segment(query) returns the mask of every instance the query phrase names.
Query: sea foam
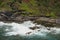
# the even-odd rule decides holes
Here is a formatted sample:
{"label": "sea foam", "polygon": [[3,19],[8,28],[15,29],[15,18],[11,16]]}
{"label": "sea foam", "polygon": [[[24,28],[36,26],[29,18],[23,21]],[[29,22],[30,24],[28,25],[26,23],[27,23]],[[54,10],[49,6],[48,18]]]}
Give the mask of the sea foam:
{"label": "sea foam", "polygon": [[[6,33],[5,33],[5,36],[12,36],[12,35],[22,35],[22,36],[29,36],[29,35],[40,35],[40,36],[46,36],[48,33],[51,33],[51,34],[60,34],[60,28],[56,28],[56,27],[45,27],[46,26],[38,25],[38,24],[33,23],[32,21],[25,21],[25,22],[19,24],[19,23],[12,22],[12,23],[4,23],[4,22],[0,22],[0,26],[7,25],[7,26],[11,26],[11,28],[7,28],[5,29]],[[39,29],[31,30],[31,29],[29,29],[29,27],[34,27],[34,26],[40,27]],[[49,31],[48,28],[49,28]],[[5,26],[6,27],[6,26]],[[0,28],[1,28],[1,27]],[[39,31],[38,31],[39,30]],[[30,33],[29,32],[30,32]],[[29,33],[29,34],[28,33]]]}

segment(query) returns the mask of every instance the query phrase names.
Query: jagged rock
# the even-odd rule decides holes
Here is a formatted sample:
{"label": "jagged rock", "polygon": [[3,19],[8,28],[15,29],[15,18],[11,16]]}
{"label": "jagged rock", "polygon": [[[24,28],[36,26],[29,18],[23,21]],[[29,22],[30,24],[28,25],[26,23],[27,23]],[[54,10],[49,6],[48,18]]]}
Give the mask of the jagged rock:
{"label": "jagged rock", "polygon": [[38,29],[41,27],[33,26],[35,27],[29,27],[29,29],[33,30]]}
{"label": "jagged rock", "polygon": [[25,34],[29,34],[33,32],[28,32]]}
{"label": "jagged rock", "polygon": [[[24,13],[22,13],[21,11],[24,11],[24,10],[4,11],[4,12],[0,12],[0,21],[12,21],[13,22],[14,21],[14,22],[23,22],[23,21],[27,21],[30,20],[42,25],[41,24],[46,26],[55,26],[57,22],[58,24],[60,24],[59,20],[60,21],[60,19],[53,19],[54,18],[40,17],[40,16],[37,17],[37,16],[23,16],[21,14],[24,14]],[[33,28],[29,28],[33,30],[36,29],[36,27]],[[16,12],[19,12],[19,13],[16,13]],[[21,12],[21,13],[20,13]],[[16,14],[15,13],[16,13]],[[29,14],[29,13],[28,13]]]}
{"label": "jagged rock", "polygon": [[47,27],[47,30],[51,30],[50,27]]}
{"label": "jagged rock", "polygon": [[43,17],[38,18],[36,21],[42,21],[54,23],[56,22],[56,19],[54,19]]}
{"label": "jagged rock", "polygon": [[35,22],[39,24],[41,24],[47,27],[52,27],[56,26],[56,19],[49,18],[43,17],[41,17],[35,20]]}

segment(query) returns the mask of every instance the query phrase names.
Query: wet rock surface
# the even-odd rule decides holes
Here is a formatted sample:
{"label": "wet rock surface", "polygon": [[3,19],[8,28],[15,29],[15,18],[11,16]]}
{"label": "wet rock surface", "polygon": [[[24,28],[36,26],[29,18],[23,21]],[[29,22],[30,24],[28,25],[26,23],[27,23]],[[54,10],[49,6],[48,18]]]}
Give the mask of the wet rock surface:
{"label": "wet rock surface", "polygon": [[[41,24],[47,26],[55,26],[57,25],[55,24],[60,24],[60,18],[56,19],[52,18],[44,17],[39,16],[41,17],[37,16],[23,16],[20,14],[26,14],[21,12],[23,11],[25,10],[18,10],[16,11],[10,11],[0,12],[0,21],[11,22],[19,22],[17,23],[30,20],[35,22],[39,24]],[[33,28],[29,28],[33,30],[35,30],[33,29],[37,27],[35,27]],[[21,13],[16,14],[16,12],[20,12]],[[25,13],[28,14],[30,13]],[[60,25],[59,25],[59,26],[60,26]]]}
{"label": "wet rock surface", "polygon": [[29,29],[33,30],[38,29],[41,27],[33,26],[35,27],[29,27]]}

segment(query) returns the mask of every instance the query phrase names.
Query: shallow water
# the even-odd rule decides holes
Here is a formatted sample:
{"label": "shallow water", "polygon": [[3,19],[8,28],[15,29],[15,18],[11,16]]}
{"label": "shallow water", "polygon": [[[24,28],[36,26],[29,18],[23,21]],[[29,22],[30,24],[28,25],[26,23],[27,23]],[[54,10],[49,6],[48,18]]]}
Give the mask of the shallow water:
{"label": "shallow water", "polygon": [[[26,21],[20,24],[12,22],[14,23],[6,23],[0,22],[0,40],[60,40],[60,28],[52,27],[51,28],[40,25],[36,25],[38,24],[31,22],[33,21]],[[29,29],[29,27],[34,27],[32,26],[37,26],[41,28],[33,30]],[[26,34],[29,32],[32,32],[30,34]],[[49,29],[49,30],[48,31],[48,29]],[[39,30],[39,31],[38,32],[38,30]]]}

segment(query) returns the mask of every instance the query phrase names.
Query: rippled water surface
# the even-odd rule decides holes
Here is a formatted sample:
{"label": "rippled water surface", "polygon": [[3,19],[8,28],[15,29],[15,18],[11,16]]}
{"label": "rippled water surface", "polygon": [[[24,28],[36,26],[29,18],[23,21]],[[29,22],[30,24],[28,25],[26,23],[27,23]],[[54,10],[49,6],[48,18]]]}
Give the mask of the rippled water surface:
{"label": "rippled water surface", "polygon": [[[54,28],[50,27],[52,28],[41,26],[43,25],[36,25],[38,24],[31,22],[33,21],[26,21],[20,24],[12,22],[14,23],[6,23],[0,22],[0,40],[60,40],[60,28],[52,27]],[[29,27],[34,27],[35,26],[40,27],[40,28],[33,30],[29,29]],[[28,33],[29,33],[29,34],[28,35]]]}

